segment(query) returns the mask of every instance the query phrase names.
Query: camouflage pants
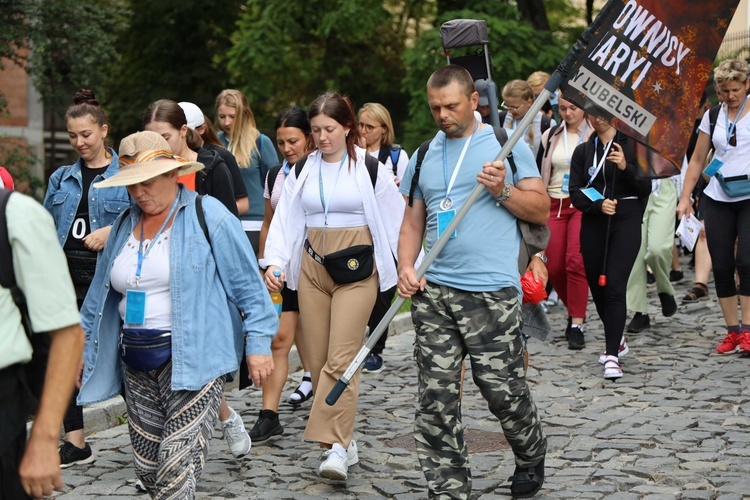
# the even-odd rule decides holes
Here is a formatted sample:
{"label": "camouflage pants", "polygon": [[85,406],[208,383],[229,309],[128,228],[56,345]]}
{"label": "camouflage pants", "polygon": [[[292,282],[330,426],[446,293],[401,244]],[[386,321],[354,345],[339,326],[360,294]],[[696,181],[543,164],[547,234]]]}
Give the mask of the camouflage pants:
{"label": "camouflage pants", "polygon": [[411,313],[416,333],[415,355],[418,368],[419,386],[415,428],[415,435],[418,457],[428,484],[430,498],[468,499],[471,491],[471,477],[461,421],[459,388],[462,363],[467,353],[470,359],[473,378],[493,414],[500,420],[505,436],[515,455],[516,466],[534,466],[546,456],[546,441],[538,414],[525,378],[523,359],[524,343],[520,334],[520,306],[515,289],[509,288],[494,292],[468,292],[428,283],[425,291],[413,297]]}

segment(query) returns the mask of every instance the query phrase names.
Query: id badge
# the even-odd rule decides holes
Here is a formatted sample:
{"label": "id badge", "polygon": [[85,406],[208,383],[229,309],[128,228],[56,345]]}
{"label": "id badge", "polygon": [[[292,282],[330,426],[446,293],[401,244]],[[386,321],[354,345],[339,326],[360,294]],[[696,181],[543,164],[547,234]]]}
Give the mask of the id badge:
{"label": "id badge", "polygon": [[593,187],[582,188],[581,191],[582,193],[593,202],[604,199],[604,197]]}
{"label": "id badge", "polygon": [[137,290],[126,290],[126,300],[125,323],[133,325],[141,325],[145,324],[145,312],[146,292]]}
{"label": "id badge", "polygon": [[[442,234],[453,219],[456,214],[455,210],[437,211],[437,235],[439,239]],[[451,234],[450,239],[456,238],[457,231],[455,231]]]}
{"label": "id badge", "polygon": [[718,158],[714,157],[707,167],[705,169],[703,173],[710,177],[714,177],[719,170],[723,165],[723,161]]}
{"label": "id badge", "polygon": [[564,194],[569,194],[569,182],[570,176],[568,173],[564,174],[562,182],[561,191]]}

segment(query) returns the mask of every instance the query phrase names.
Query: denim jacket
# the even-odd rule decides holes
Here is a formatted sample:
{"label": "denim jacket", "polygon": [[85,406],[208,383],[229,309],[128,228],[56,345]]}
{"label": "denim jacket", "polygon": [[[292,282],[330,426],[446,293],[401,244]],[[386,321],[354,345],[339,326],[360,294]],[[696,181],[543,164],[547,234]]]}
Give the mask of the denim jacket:
{"label": "denim jacket", "polygon": [[[217,200],[209,196],[203,198],[203,208],[210,238],[209,243],[198,221],[195,204],[196,194],[180,185],[178,208],[171,230],[170,247],[170,287],[172,307],[172,390],[197,390],[212,380],[237,370],[244,346],[248,355],[271,355],[270,344],[278,329],[278,319],[268,292],[257,269],[256,258],[239,221]],[[115,258],[121,251],[134,229],[141,211],[135,204],[130,212],[117,220],[97,264],[97,271],[81,311],[82,323],[86,336],[82,385],[78,399],[79,404],[92,404],[120,394],[122,368],[119,352],[119,336],[122,324],[118,308],[122,295],[110,287],[110,274]],[[238,309],[244,313],[244,320],[239,319]]]}
{"label": "denim jacket", "polygon": [[[73,165],[59,167],[50,177],[43,205],[52,214],[61,246],[65,245],[79,205],[82,193],[82,175],[83,161],[80,157]],[[130,198],[126,187],[94,188],[93,184],[114,175],[119,172],[118,156],[111,148],[112,160],[105,173],[96,176],[87,194],[89,202],[89,223],[92,232],[112,224],[119,214],[131,204]]]}

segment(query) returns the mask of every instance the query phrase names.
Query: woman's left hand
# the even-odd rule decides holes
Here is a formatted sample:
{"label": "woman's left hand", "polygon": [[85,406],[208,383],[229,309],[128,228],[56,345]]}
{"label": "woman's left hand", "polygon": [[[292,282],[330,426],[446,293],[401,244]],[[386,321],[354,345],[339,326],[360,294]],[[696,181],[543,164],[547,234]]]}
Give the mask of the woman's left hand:
{"label": "woman's left hand", "polygon": [[618,143],[613,142],[611,146],[607,157],[607,161],[614,163],[619,170],[625,170],[627,164],[625,158],[622,148]]}
{"label": "woman's left hand", "polygon": [[246,360],[249,376],[252,379],[253,383],[256,387],[261,387],[271,375],[273,373],[274,367],[273,359],[271,355],[247,355]]}
{"label": "woman's left hand", "polygon": [[106,226],[92,232],[88,235],[82,240],[87,249],[92,251],[97,252],[101,251],[104,247],[110,233],[112,226]]}

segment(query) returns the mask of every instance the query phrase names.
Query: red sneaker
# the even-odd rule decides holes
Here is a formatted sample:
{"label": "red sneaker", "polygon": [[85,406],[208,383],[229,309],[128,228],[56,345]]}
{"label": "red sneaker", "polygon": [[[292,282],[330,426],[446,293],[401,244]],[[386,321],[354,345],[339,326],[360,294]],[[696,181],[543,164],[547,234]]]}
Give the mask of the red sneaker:
{"label": "red sneaker", "polygon": [[718,353],[722,354],[726,354],[733,353],[737,351],[740,345],[740,334],[735,332],[729,332],[722,342],[718,345],[716,349]]}
{"label": "red sneaker", "polygon": [[750,353],[750,330],[744,330],[740,333],[739,340],[739,349],[741,352]]}

